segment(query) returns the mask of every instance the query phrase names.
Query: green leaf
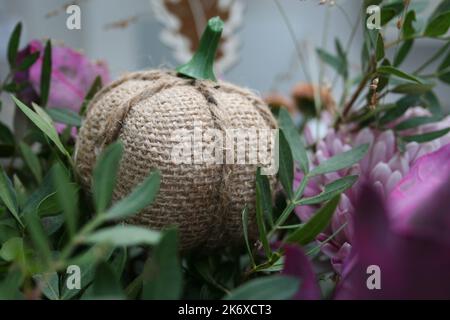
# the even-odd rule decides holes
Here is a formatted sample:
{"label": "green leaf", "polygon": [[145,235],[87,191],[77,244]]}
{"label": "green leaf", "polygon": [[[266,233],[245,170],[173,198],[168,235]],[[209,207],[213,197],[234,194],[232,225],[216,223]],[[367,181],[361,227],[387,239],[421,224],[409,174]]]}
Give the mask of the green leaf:
{"label": "green leaf", "polygon": [[[438,68],[438,71],[441,71],[447,69],[449,66],[450,68],[450,50],[448,50],[448,54],[446,56],[442,61]],[[448,46],[448,44],[444,45],[447,46]]]}
{"label": "green leaf", "polygon": [[272,195],[271,188],[269,180],[267,176],[261,174],[261,169],[258,167],[256,177],[256,182],[260,192],[261,208],[263,212],[264,217],[272,227],[273,223],[272,200]]}
{"label": "green leaf", "polygon": [[97,213],[103,213],[111,202],[113,191],[115,187],[117,174],[121,157],[122,157],[123,147],[121,142],[115,142],[107,147],[102,153],[97,161],[96,165],[93,172],[93,192]]}
{"label": "green leaf", "polygon": [[413,128],[415,128],[422,125],[430,123],[435,122],[438,120],[436,117],[424,116],[419,116],[417,117],[411,118],[404,121],[395,126],[395,130],[398,131],[407,130]]}
{"label": "green leaf", "polygon": [[416,21],[416,15],[415,11],[409,11],[406,16],[403,25],[403,36],[404,38],[408,38],[412,37],[415,33],[416,32],[413,25],[414,21]]}
{"label": "green leaf", "polygon": [[[62,209],[65,219],[66,226],[70,237],[74,236],[77,228],[78,208],[78,196],[75,188],[73,184],[71,183],[67,172],[63,166],[58,163],[55,167],[53,174],[53,181],[56,191],[56,196],[58,203]],[[76,195],[71,197],[67,195]]]}
{"label": "green leaf", "polygon": [[248,282],[236,289],[224,298],[226,300],[284,300],[291,299],[295,294],[297,292],[300,285],[300,280],[297,278],[279,275],[274,275],[248,281]]}
{"label": "green leaf", "polygon": [[259,238],[262,244],[267,258],[270,258],[272,252],[271,251],[270,245],[268,241],[266,228],[264,220],[264,202],[268,200],[263,199],[265,192],[261,189],[264,187],[260,171],[258,167],[256,177],[256,219],[258,227]]}
{"label": "green leaf", "polygon": [[335,45],[336,51],[340,60],[340,62],[343,67],[342,66],[343,71],[342,74],[344,79],[347,79],[348,77],[348,64],[346,52],[344,50],[339,39],[337,37],[335,40]]}
{"label": "green leaf", "polygon": [[[68,262],[72,265],[76,265],[80,267],[80,289],[75,289],[77,288],[70,289],[65,285],[62,286],[61,299],[66,300],[71,299],[76,296],[92,283],[95,275],[95,271],[97,266],[99,262],[106,261],[110,258],[115,249],[107,246],[95,246],[79,256]],[[67,274],[62,283],[66,284],[69,276]]]}
{"label": "green leaf", "polygon": [[57,133],[56,130],[51,123],[48,123],[48,120],[37,113],[33,111],[14,96],[11,96],[15,103],[30,120],[55,144],[62,154],[70,158],[70,154],[68,152],[64,147],[61,142]]}
{"label": "green leaf", "polygon": [[380,66],[377,70],[378,73],[384,74],[393,75],[397,77],[415,82],[419,83],[419,84],[423,83],[418,78],[412,75],[406,73],[394,67],[390,66]]}
{"label": "green leaf", "polygon": [[320,59],[325,63],[329,65],[338,72],[341,76],[345,77],[346,75],[346,67],[345,62],[340,59],[340,58],[335,56],[320,48],[317,48],[316,51]]}
{"label": "green leaf", "polygon": [[395,102],[396,107],[395,108],[391,108],[383,115],[379,121],[380,125],[385,125],[393,121],[403,115],[404,113],[409,107],[417,105],[420,101],[420,97],[415,95],[407,95]]}
{"label": "green leaf", "polygon": [[39,286],[42,291],[42,292],[46,297],[47,298],[51,300],[58,300],[60,299],[59,282],[59,277],[57,273],[55,272],[48,272],[50,273],[36,274],[33,277],[33,279],[38,282]]}
{"label": "green leaf", "polygon": [[395,93],[406,94],[423,94],[433,89],[434,85],[429,83],[425,84],[411,83],[404,83],[398,85],[391,90],[391,91]]}
{"label": "green leaf", "polygon": [[150,174],[144,181],[133,190],[131,194],[126,197],[118,202],[110,209],[106,212],[105,217],[108,220],[113,220],[122,219],[134,214],[136,214],[141,210],[151,204],[154,200],[159,191],[161,177],[160,172],[157,170]]}
{"label": "green leaf", "polygon": [[354,175],[350,176],[346,176],[342,178],[338,179],[334,181],[329,184],[325,185],[323,192],[315,196],[301,199],[298,203],[300,205],[310,205],[322,203],[330,199],[352,187],[357,180],[359,176]]}
{"label": "green leaf", "polygon": [[23,158],[25,162],[31,171],[37,182],[40,183],[42,180],[42,170],[41,165],[39,159],[28,145],[20,141],[19,145]]}
{"label": "green leaf", "polygon": [[0,257],[4,260],[8,262],[10,262],[17,261],[18,263],[23,265],[25,261],[25,255],[23,239],[19,237],[13,237],[6,241],[2,246],[0,250]]}
{"label": "green leaf", "polygon": [[38,52],[34,52],[24,58],[20,65],[17,68],[18,71],[23,71],[29,69],[38,59],[40,55],[40,53]]}
{"label": "green leaf", "polygon": [[42,258],[44,263],[46,266],[50,265],[50,261],[52,260],[52,256],[50,247],[48,239],[43,229],[41,222],[35,213],[32,213],[24,216],[26,224],[26,228],[29,233],[37,251],[39,254],[39,258]]}
{"label": "green leaf", "polygon": [[93,299],[102,299],[111,300],[124,299],[125,297],[124,293],[117,275],[109,264],[102,262],[97,267],[95,273],[94,279],[92,285],[92,290],[82,298]]}
{"label": "green leaf", "polygon": [[376,48],[376,59],[377,61],[381,61],[385,56],[384,44],[383,37],[381,34],[382,33],[378,33]]}
{"label": "green leaf", "polygon": [[242,212],[242,221],[244,238],[249,258],[252,266],[255,266],[255,262],[253,257],[252,250],[249,240],[248,231],[248,208],[246,207],[245,206]]}
{"label": "green leaf", "polygon": [[80,116],[84,116],[87,110],[87,107],[89,103],[98,91],[101,89],[102,85],[102,78],[98,75],[93,82],[85,97],[84,98],[82,105],[80,108],[79,114]]}
{"label": "green leaf", "polygon": [[450,127],[448,128],[422,134],[402,137],[402,140],[406,142],[415,142],[422,143],[431,141],[441,137],[445,135],[449,132],[450,132]]}
{"label": "green leaf", "polygon": [[182,292],[182,277],[181,266],[178,257],[178,242],[176,230],[168,229],[164,234],[159,245],[155,247],[153,254],[146,262],[142,276],[143,285],[142,292],[142,299],[173,300],[180,299]]}
{"label": "green leaf", "polygon": [[283,188],[287,194],[289,199],[292,199],[293,195],[292,186],[293,185],[294,171],[292,155],[291,150],[283,132],[282,129],[279,133],[279,170],[278,175]]}
{"label": "green leaf", "polygon": [[68,109],[54,108],[48,108],[47,111],[48,115],[52,118],[52,120],[56,122],[65,124],[76,127],[81,127],[81,118],[78,114],[73,111]]}
{"label": "green leaf", "polygon": [[322,207],[301,227],[290,234],[287,239],[288,242],[293,242],[297,243],[301,245],[305,245],[313,241],[319,233],[323,231],[329,224],[333,214],[338,206],[340,199],[340,194],[333,198]]}
{"label": "green leaf", "polygon": [[397,52],[394,58],[394,62],[393,63],[395,67],[396,67],[400,66],[405,59],[409,53],[414,44],[414,40],[411,39],[411,40],[404,41]]}
{"label": "green leaf", "polygon": [[16,60],[20,42],[20,37],[21,35],[22,25],[20,21],[19,23],[17,23],[12,33],[8,43],[8,61],[11,69],[13,69],[14,68],[16,64]]}
{"label": "green leaf", "polygon": [[51,42],[52,41],[48,40],[45,46],[42,66],[41,70],[40,87],[40,102],[42,106],[46,106],[48,99],[50,91],[51,80],[52,62],[52,47]]}
{"label": "green leaf", "polygon": [[431,19],[425,29],[424,35],[430,37],[438,37],[444,35],[448,30],[450,26],[450,11],[446,11]]}
{"label": "green leaf", "polygon": [[18,212],[17,201],[15,192],[11,182],[4,171],[0,165],[0,198],[16,220],[22,227],[24,226],[19,216]]}
{"label": "green leaf", "polygon": [[442,116],[442,109],[439,100],[435,94],[431,91],[429,91],[421,97],[421,104],[425,106],[428,110],[429,109],[433,116],[440,117]]}
{"label": "green leaf", "polygon": [[1,121],[0,123],[0,141],[6,144],[10,145],[14,145],[15,143],[15,139],[13,134],[9,128],[9,127],[4,124]]}
{"label": "green leaf", "polygon": [[23,281],[23,275],[21,271],[15,268],[9,271],[6,275],[4,279],[0,283],[0,300],[14,300],[23,299],[23,295],[19,290]]}
{"label": "green leaf", "polygon": [[337,155],[325,161],[320,164],[309,173],[309,176],[312,177],[318,175],[337,171],[349,167],[363,159],[366,154],[368,150],[369,146],[368,144],[363,144],[348,151]]}
{"label": "green leaf", "polygon": [[116,247],[123,246],[127,247],[128,246],[140,245],[141,244],[152,245],[157,244],[160,240],[161,236],[159,232],[155,231],[145,228],[136,226],[128,225],[118,225],[111,227],[105,228],[95,232],[83,239],[87,243],[95,244],[102,243],[109,244]]}
{"label": "green leaf", "polygon": [[304,173],[308,173],[309,169],[309,162],[306,151],[301,138],[293,122],[291,117],[287,111],[282,107],[279,112],[278,119],[280,129],[282,130],[286,139],[289,144],[292,154],[293,159],[299,163],[300,167]]}
{"label": "green leaf", "polygon": [[450,84],[450,69],[448,69],[448,70],[440,72],[438,78],[443,82],[447,84]]}

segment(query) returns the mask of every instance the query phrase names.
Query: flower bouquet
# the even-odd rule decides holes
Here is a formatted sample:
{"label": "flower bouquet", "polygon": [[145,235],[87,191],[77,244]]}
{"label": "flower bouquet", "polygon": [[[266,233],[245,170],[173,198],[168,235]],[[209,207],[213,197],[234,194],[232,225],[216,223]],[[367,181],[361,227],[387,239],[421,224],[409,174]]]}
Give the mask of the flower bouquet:
{"label": "flower bouquet", "polygon": [[[316,56],[335,76],[332,86],[309,79],[293,88],[291,97],[273,93],[264,100],[252,91],[216,78],[213,66],[224,23],[219,17],[209,19],[193,59],[177,68],[134,72],[111,81],[106,62],[94,62],[82,53],[49,40],[33,40],[21,47],[22,23],[18,23],[10,36],[7,48],[8,72],[2,72],[0,91],[4,107],[15,108],[14,128],[0,121],[0,298],[5,299],[327,299],[450,299],[450,290],[450,178],[450,119],[434,91],[435,84],[450,84],[450,2],[445,0],[429,15],[414,1],[364,0],[346,46],[336,40],[335,53],[318,47]],[[421,37],[440,43],[439,49],[410,72],[401,67]],[[363,35],[360,65],[352,70],[348,55],[358,29]],[[316,1],[328,8],[341,8],[338,1]],[[275,2],[289,29],[293,33],[280,0]],[[390,25],[397,33],[392,41],[385,31]],[[300,62],[305,62],[300,46],[296,47]],[[425,74],[431,64],[434,72]]]}

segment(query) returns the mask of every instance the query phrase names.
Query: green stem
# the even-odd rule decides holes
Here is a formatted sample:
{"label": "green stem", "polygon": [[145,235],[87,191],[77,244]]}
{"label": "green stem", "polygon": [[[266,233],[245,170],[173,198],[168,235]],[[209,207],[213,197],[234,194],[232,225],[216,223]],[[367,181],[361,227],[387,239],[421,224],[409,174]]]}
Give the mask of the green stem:
{"label": "green stem", "polygon": [[175,70],[181,75],[196,79],[204,79],[216,81],[213,69],[213,65],[220,39],[223,29],[224,23],[218,16],[210,19],[200,40],[199,48],[189,62],[180,66]]}
{"label": "green stem", "polygon": [[279,228],[288,218],[292,211],[296,206],[298,201],[302,196],[308,182],[308,177],[309,176],[305,175],[301,182],[301,183],[294,196],[293,199],[289,200],[289,202],[287,206],[283,211],[279,218],[278,218],[270,232],[268,233],[267,238],[271,238],[273,235]]}

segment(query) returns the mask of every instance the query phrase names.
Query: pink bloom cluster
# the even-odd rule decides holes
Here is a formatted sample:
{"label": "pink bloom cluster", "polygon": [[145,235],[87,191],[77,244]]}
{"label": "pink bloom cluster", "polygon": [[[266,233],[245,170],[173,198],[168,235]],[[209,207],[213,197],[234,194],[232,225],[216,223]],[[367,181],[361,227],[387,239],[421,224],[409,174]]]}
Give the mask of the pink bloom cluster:
{"label": "pink bloom cluster", "polygon": [[[332,240],[322,245],[323,252],[330,257],[332,264],[338,273],[342,273],[342,265],[352,249],[354,227],[355,203],[361,196],[361,186],[367,184],[374,188],[383,198],[387,198],[394,188],[409,171],[418,158],[436,150],[450,142],[450,134],[430,142],[420,144],[415,142],[407,143],[402,151],[393,130],[380,131],[375,129],[365,128],[354,133],[348,128],[343,128],[338,131],[329,128],[325,136],[317,141],[315,154],[310,155],[313,167],[336,155],[349,150],[356,146],[368,143],[370,147],[366,157],[357,164],[351,168],[313,178],[306,187],[305,192],[306,197],[314,196],[322,192],[325,185],[347,175],[358,175],[359,179],[353,186],[342,195],[339,205],[332,219],[330,227],[316,239],[321,243],[331,235],[335,234]],[[403,135],[420,134],[450,127],[450,117],[439,122],[425,125],[402,132]],[[389,125],[390,128],[407,119],[419,116],[431,116],[427,110],[419,107],[409,109],[402,117]],[[303,221],[307,221],[318,208],[314,206],[299,206],[295,210],[299,218]],[[312,144],[316,142],[313,138],[317,130],[316,126],[307,125],[305,131],[307,143]],[[294,185],[296,189],[303,177],[303,172],[296,171]],[[329,116],[325,114],[322,118],[322,127],[328,121]]]}
{"label": "pink bloom cluster", "polygon": [[[69,109],[73,111],[78,112],[89,89],[97,76],[101,76],[103,85],[110,81],[109,71],[107,66],[103,61],[92,62],[83,54],[71,48],[64,46],[52,46],[52,65],[50,90],[47,107]],[[32,40],[25,48],[18,53],[17,62],[19,64],[29,55],[35,52],[41,52],[38,60],[26,71],[18,72],[13,76],[16,83],[23,85],[23,89],[18,94],[20,99],[26,103],[36,102],[39,103],[41,75],[44,51],[44,46],[42,42],[38,40]],[[63,126],[57,124],[57,128],[61,129]]]}

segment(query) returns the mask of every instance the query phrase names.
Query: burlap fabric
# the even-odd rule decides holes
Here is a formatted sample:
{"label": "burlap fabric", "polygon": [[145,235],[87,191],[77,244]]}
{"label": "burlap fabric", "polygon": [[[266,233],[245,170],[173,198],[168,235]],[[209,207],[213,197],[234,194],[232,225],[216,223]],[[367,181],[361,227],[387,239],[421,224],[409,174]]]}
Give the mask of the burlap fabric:
{"label": "burlap fabric", "polygon": [[160,229],[170,226],[178,226],[182,249],[197,247],[208,249],[242,243],[243,236],[241,212],[246,204],[249,208],[249,234],[254,238],[257,232],[255,220],[255,179],[256,165],[219,164],[213,163],[175,164],[171,157],[174,146],[180,142],[170,139],[174,131],[181,129],[191,130],[200,123],[203,129],[214,128],[222,130],[229,128],[276,128],[276,122],[264,102],[251,92],[222,81],[215,82],[182,78],[169,71],[155,70],[129,74],[102,89],[89,104],[87,114],[79,133],[76,146],[75,161],[80,176],[85,187],[90,188],[93,168],[97,157],[105,146],[119,138],[123,143],[124,151],[113,196],[114,202],[129,194],[155,167],[161,171],[161,183],[160,192],[153,204],[126,222]]}

